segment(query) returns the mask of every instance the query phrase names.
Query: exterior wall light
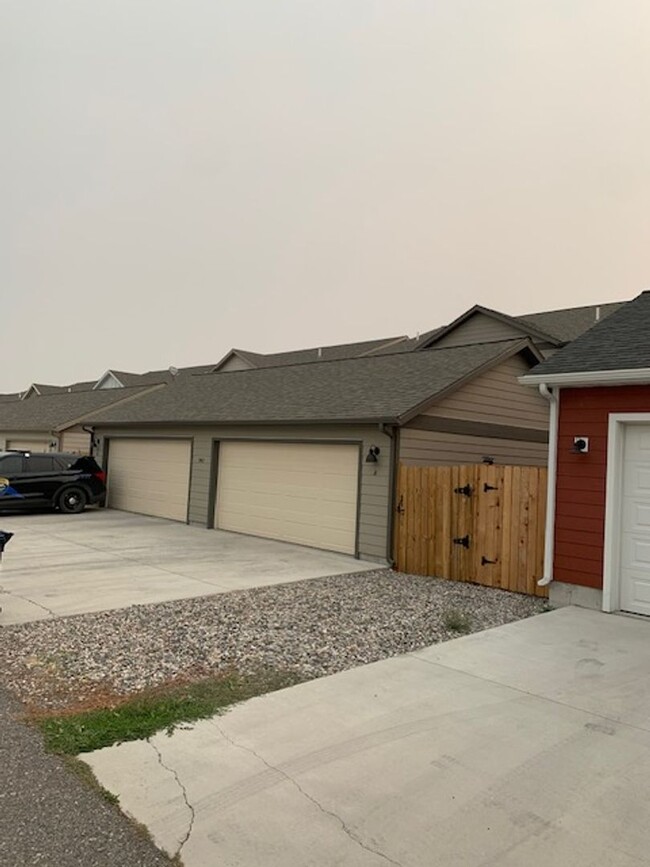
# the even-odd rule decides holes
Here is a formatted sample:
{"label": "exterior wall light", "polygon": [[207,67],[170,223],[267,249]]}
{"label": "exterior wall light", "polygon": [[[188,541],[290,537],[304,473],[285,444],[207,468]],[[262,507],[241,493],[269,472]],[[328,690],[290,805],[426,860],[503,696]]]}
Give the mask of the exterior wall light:
{"label": "exterior wall light", "polygon": [[589,452],[589,437],[574,436],[573,441],[573,447],[572,452],[579,454],[585,454]]}
{"label": "exterior wall light", "polygon": [[364,462],[374,464],[378,463],[378,456],[380,453],[380,448],[373,445],[369,447],[368,453]]}

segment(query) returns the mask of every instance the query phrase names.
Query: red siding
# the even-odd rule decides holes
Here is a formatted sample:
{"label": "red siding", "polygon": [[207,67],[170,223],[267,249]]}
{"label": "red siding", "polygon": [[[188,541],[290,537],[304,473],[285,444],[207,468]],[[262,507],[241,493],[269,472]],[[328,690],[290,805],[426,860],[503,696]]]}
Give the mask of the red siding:
{"label": "red siding", "polygon": [[[556,503],[554,577],[558,581],[598,588],[602,587],[607,444],[608,417],[610,413],[631,412],[650,412],[650,386],[627,386],[572,389],[561,389],[560,394],[560,407]],[[572,452],[574,436],[586,436],[590,438],[589,454],[581,455]]]}

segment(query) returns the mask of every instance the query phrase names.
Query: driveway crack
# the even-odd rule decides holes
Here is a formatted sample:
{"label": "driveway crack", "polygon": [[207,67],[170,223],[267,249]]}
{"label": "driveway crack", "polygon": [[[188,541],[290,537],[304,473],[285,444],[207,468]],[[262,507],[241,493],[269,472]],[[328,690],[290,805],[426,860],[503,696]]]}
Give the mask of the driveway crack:
{"label": "driveway crack", "polygon": [[46,606],[30,598],[6,589],[6,587],[0,587],[0,593],[4,594],[7,596],[27,602],[48,613],[52,618],[56,617],[56,613]]}
{"label": "driveway crack", "polygon": [[160,750],[149,737],[147,741],[157,755],[158,762],[160,766],[172,774],[181,792],[184,802],[189,814],[189,821],[187,830],[184,836],[181,840],[176,851],[172,857],[179,859],[183,848],[188,841],[192,833],[196,816],[195,809],[189,800],[187,790],[180,778],[176,770],[167,765],[164,761]]}
{"label": "driveway crack", "polygon": [[280,774],[284,779],[295,787],[301,795],[314,805],[321,813],[335,820],[342,830],[351,841],[367,852],[381,858],[387,863],[399,867],[403,866],[381,851],[364,842],[354,830],[336,813],[323,806],[316,798],[311,795],[292,777],[280,767],[273,765],[254,749],[239,743],[229,736],[213,718],[211,722],[231,745],[254,756],[270,770]]}

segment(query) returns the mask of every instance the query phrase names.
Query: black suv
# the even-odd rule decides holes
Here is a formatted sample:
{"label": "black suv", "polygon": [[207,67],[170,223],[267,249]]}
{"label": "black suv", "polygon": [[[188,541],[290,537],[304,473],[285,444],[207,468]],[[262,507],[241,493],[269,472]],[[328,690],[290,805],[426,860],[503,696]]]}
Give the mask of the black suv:
{"label": "black suv", "polygon": [[93,457],[62,453],[41,453],[26,451],[0,451],[0,510],[20,510],[32,508],[54,507],[65,513],[81,513],[87,505],[103,504],[106,494],[105,475]]}

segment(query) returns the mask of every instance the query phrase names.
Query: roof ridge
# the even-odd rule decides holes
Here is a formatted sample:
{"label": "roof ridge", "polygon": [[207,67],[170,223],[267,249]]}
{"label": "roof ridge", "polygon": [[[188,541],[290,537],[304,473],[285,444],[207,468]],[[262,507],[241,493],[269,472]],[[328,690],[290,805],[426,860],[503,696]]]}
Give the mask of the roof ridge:
{"label": "roof ridge", "polygon": [[301,361],[290,364],[240,370],[213,371],[203,374],[196,374],[196,376],[231,375],[244,374],[272,370],[285,370],[289,368],[335,364],[343,364],[367,361],[374,361],[394,357],[408,357],[425,353],[442,352],[452,352],[472,346],[478,346],[502,344],[510,344],[531,342],[524,334],[517,337],[478,341],[451,346],[433,346],[416,352],[386,352],[379,355],[369,354],[348,358],[323,358],[316,361]]}

